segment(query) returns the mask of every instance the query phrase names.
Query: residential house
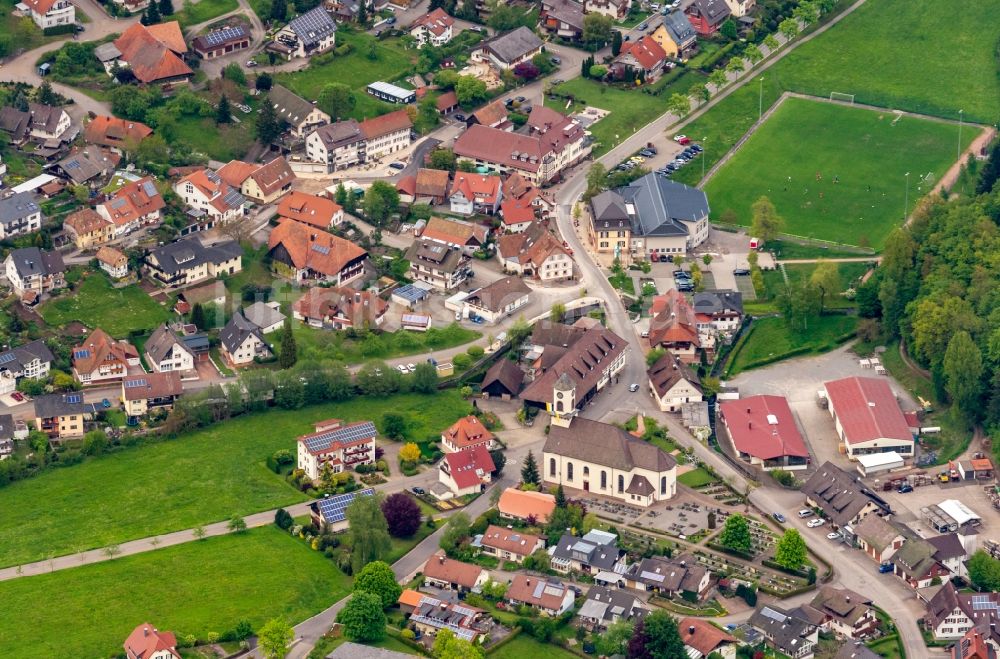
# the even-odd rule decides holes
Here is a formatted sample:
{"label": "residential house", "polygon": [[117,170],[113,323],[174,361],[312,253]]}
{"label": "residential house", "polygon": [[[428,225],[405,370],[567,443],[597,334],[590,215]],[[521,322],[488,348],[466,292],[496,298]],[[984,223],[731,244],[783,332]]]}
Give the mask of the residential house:
{"label": "residential house", "polygon": [[154,330],[144,346],[146,361],[153,372],[189,371],[195,368],[195,355],[192,349],[173,332],[165,323]]}
{"label": "residential house", "polygon": [[433,46],[440,47],[450,42],[453,36],[453,27],[456,20],[439,7],[418,18],[409,26],[409,34],[416,40],[418,49],[429,43]]}
{"label": "residential house", "polygon": [[996,659],[1000,653],[1000,638],[995,628],[985,629],[973,628],[959,641],[950,647],[950,659]]}
{"label": "residential house", "polygon": [[20,192],[0,200],[0,239],[5,240],[21,235],[36,232],[41,228],[42,218],[41,208],[33,192]]}
{"label": "residential house", "polygon": [[240,191],[244,196],[264,205],[270,204],[290,191],[295,176],[284,157],[279,156],[262,165],[247,163],[237,160],[231,161],[218,170],[218,176],[230,186]]}
{"label": "residential house", "polygon": [[518,573],[514,577],[507,590],[505,597],[507,601],[516,606],[528,606],[547,616],[555,617],[572,609],[575,599],[575,593],[566,583],[550,578],[544,578]]}
{"label": "residential house", "polygon": [[397,189],[400,193],[401,199],[410,203],[418,203],[432,205],[438,205],[443,204],[448,195],[450,173],[446,170],[441,170],[422,168],[418,168],[416,175],[404,177],[397,183]]}
{"label": "residential house", "polygon": [[181,655],[177,649],[177,643],[175,635],[170,632],[160,632],[147,622],[136,627],[130,634],[123,645],[127,659],[181,659]]}
{"label": "residential house", "polygon": [[273,41],[268,44],[267,48],[283,55],[289,59],[309,57],[328,51],[335,46],[337,25],[334,20],[324,7],[318,6],[294,18],[283,28],[276,33]]}
{"label": "residential house", "polygon": [[449,198],[450,208],[452,212],[465,215],[480,214],[494,215],[498,209],[502,198],[501,177],[461,172],[457,172],[450,191]]}
{"label": "residential house", "polygon": [[970,537],[956,533],[949,533],[926,538],[927,542],[935,548],[934,559],[938,562],[953,575],[968,579],[968,573],[966,565],[966,561],[974,551],[969,551],[973,543],[963,540]]}
{"label": "residential house", "polygon": [[632,4],[631,0],[584,0],[584,14],[594,13],[609,16],[617,22],[626,18],[630,10]]}
{"label": "residential house", "polygon": [[510,561],[520,564],[528,556],[539,550],[544,549],[545,544],[543,539],[537,536],[522,533],[516,530],[508,529],[494,525],[490,525],[481,538],[476,538],[484,554],[495,557],[502,561]]}
{"label": "residential house", "polygon": [[499,448],[496,436],[486,428],[477,416],[469,415],[459,419],[441,434],[441,449],[446,453],[469,451],[477,447],[484,447],[487,451]]}
{"label": "residential house", "polygon": [[839,468],[831,462],[827,461],[817,469],[801,488],[808,506],[820,509],[834,528],[850,527],[855,530],[858,524],[867,516],[872,514],[887,515],[891,513],[889,504],[866,486],[855,476]]}
{"label": "residential house", "polygon": [[543,0],[540,21],[541,26],[546,32],[559,38],[574,41],[582,38],[584,19],[584,6],[575,0]]}
{"label": "residential house", "polygon": [[358,291],[348,287],[319,287],[309,289],[292,305],[293,317],[314,327],[335,329],[362,328],[377,329],[383,323],[389,304],[373,291]]}
{"label": "residential house", "polygon": [[833,659],[880,659],[882,655],[880,655],[871,650],[861,641],[855,641],[851,643],[846,643],[842,645],[836,654]]}
{"label": "residential house", "polygon": [[329,467],[333,473],[339,473],[362,464],[373,464],[375,460],[375,440],[377,433],[374,424],[370,421],[347,423],[339,419],[330,419],[314,423],[314,432],[297,438],[297,468],[303,470],[308,477],[314,481],[320,478],[325,468]]}
{"label": "residential house", "polygon": [[209,278],[234,274],[242,270],[242,249],[236,241],[226,240],[206,245],[195,237],[186,237],[170,243],[150,249],[145,256],[144,264],[148,274],[156,281],[166,286],[184,286],[196,283]]}
{"label": "residential house", "polygon": [[518,173],[535,187],[557,180],[563,171],[585,159],[592,151],[592,141],[581,125],[571,118],[538,104],[533,108],[528,121],[528,133],[512,133],[499,128],[492,128],[482,125],[474,125],[460,135],[455,142],[454,151],[459,158],[471,161],[477,171],[504,175]]}
{"label": "residential house", "polygon": [[83,343],[72,350],[72,369],[74,377],[85,385],[119,380],[128,375],[129,366],[135,368],[140,366],[139,353],[135,346],[125,340],[115,340],[102,329],[97,328],[85,339]]}
{"label": "residential house", "polygon": [[605,630],[612,625],[621,622],[637,622],[645,617],[650,611],[646,604],[633,594],[626,591],[614,590],[599,586],[591,586],[584,601],[577,614],[584,626],[595,632],[599,632]]}
{"label": "residential house", "polygon": [[224,27],[224,28],[211,30],[206,34],[197,37],[192,40],[192,49],[195,54],[205,60],[215,59],[250,48],[252,41],[252,36],[246,27],[239,24]]}
{"label": "residential house", "polygon": [[450,248],[457,248],[471,256],[476,250],[481,248],[487,242],[487,229],[483,226],[473,223],[436,217],[431,217],[420,234],[421,239],[442,243]]}
{"label": "residential house", "polygon": [[502,228],[508,233],[521,233],[528,230],[536,220],[536,207],[531,204],[530,201],[519,199],[504,199],[500,205],[500,211]]}
{"label": "residential house", "polygon": [[628,347],[627,341],[600,325],[587,328],[581,326],[554,325],[550,333],[536,327],[531,342],[542,352],[533,367],[534,379],[521,393],[521,398],[529,405],[547,410],[557,419],[570,419],[581,409],[624,368]]}
{"label": "residential house", "polygon": [[868,515],[862,519],[860,523],[853,528],[860,548],[877,563],[882,564],[890,560],[895,553],[902,547],[906,538],[897,526],[885,519],[877,515]]}
{"label": "residential house", "polygon": [[722,337],[728,342],[740,327],[742,323],[743,313],[742,293],[735,291],[708,290],[695,293],[692,302],[699,334],[715,335],[710,338]]}
{"label": "residential house", "polygon": [[7,135],[9,143],[13,146],[18,148],[24,145],[27,141],[30,133],[31,116],[29,112],[20,110],[11,106],[5,106],[0,109],[0,129]]}
{"label": "residential house", "polygon": [[489,451],[481,444],[467,450],[446,453],[444,457],[439,464],[438,476],[439,482],[447,488],[447,493],[443,498],[458,497],[481,493],[491,481],[495,466]]}
{"label": "residential house", "polygon": [[733,445],[736,455],[742,460],[766,470],[797,470],[806,469],[810,462],[809,452],[785,397],[772,395],[758,395],[742,399],[722,401],[718,406],[719,416]]}
{"label": "residential house", "polygon": [[368,488],[343,494],[325,497],[314,502],[309,505],[312,521],[317,528],[325,529],[328,533],[337,533],[348,529],[350,525],[346,515],[346,510],[357,496],[374,496],[374,489]]}
{"label": "residential house", "polygon": [[[624,261],[634,258],[641,260],[663,260],[696,248],[707,239],[709,230],[708,217],[710,211],[707,197],[703,191],[670,180],[664,177],[651,173],[613,191],[596,206],[592,204],[594,225],[591,239],[601,251],[619,253]],[[626,218],[629,224],[627,253],[621,250],[620,243]],[[617,195],[617,199],[609,195]]]}
{"label": "residential house", "polygon": [[648,369],[647,373],[650,389],[650,393],[661,411],[668,412],[680,412],[683,405],[694,402],[701,402],[703,398],[701,384],[697,374],[675,355],[668,352],[661,357]]}
{"label": "residential house", "polygon": [[[628,588],[639,591],[657,593],[669,598],[693,597],[697,600],[703,599],[708,592],[711,581],[711,573],[690,554],[683,554],[669,559],[659,556],[644,558],[630,565],[627,570],[616,583],[623,583]],[[608,582],[607,576],[603,576],[601,580]]]}
{"label": "residential house", "polygon": [[726,0],[695,0],[683,10],[699,35],[709,37],[715,34],[723,22],[731,16],[731,11]]}
{"label": "residential house", "polygon": [[57,162],[54,169],[63,179],[75,185],[87,186],[92,190],[102,187],[118,165],[121,159],[120,155],[116,154],[111,151],[92,144],[80,148],[76,148],[68,155]]}
{"label": "residential house", "polygon": [[189,315],[197,304],[206,307],[212,306],[219,308],[225,305],[227,297],[225,283],[219,280],[212,280],[202,284],[188,287],[178,292],[177,302],[175,306],[175,312],[184,316]]}
{"label": "residential house", "polygon": [[533,56],[542,52],[543,42],[530,28],[522,26],[508,32],[494,37],[482,43],[474,54],[474,58],[487,62],[497,70],[508,70],[512,69],[521,62],[530,61]]}
{"label": "residential house", "polygon": [[673,11],[664,16],[662,22],[651,35],[652,39],[657,43],[669,58],[685,61],[697,51],[697,32],[686,14],[680,11]]}
{"label": "residential house", "polygon": [[115,59],[105,62],[105,70],[113,71],[113,65],[116,61],[120,66],[128,68],[141,83],[170,86],[187,83],[193,75],[192,69],[185,63],[183,56],[188,51],[178,20],[147,26],[135,22],[120,35],[112,44],[119,54]]}
{"label": "residential house", "polygon": [[409,278],[427,283],[446,292],[454,290],[464,283],[470,274],[469,257],[463,250],[447,247],[441,243],[421,238],[413,242],[404,257],[409,261]]}
{"label": "residential house", "polygon": [[35,428],[47,434],[52,442],[58,443],[63,440],[81,438],[85,433],[85,421],[93,418],[94,410],[93,404],[85,404],[83,393],[79,392],[48,394],[35,397],[34,406]]}
{"label": "residential house", "polygon": [[175,371],[157,373],[145,373],[141,375],[125,377],[122,381],[122,390],[121,397],[124,404],[126,414],[131,417],[141,417],[155,410],[169,411],[183,392],[180,374]]}
{"label": "residential house", "polygon": [[996,626],[1000,625],[1000,593],[995,592],[981,593],[959,592],[949,580],[945,579],[943,587],[928,601],[924,622],[936,641],[960,639],[973,629],[991,631]]}
{"label": "residential house", "polygon": [[808,621],[774,605],[764,605],[756,609],[749,621],[750,625],[762,634],[769,646],[793,659],[812,659],[818,642],[818,627]]}
{"label": "residential house", "polygon": [[483,611],[462,602],[446,602],[413,590],[407,589],[400,595],[399,602],[402,611],[412,610],[408,622],[413,629],[423,635],[433,638],[441,629],[449,629],[457,638],[476,644],[479,638],[489,630],[491,622],[488,615]]}
{"label": "residential house", "polygon": [[509,128],[507,107],[502,99],[497,99],[482,107],[469,115],[466,123],[468,128],[474,125],[481,125],[493,128],[500,128],[505,129]]}
{"label": "residential house", "polygon": [[879,622],[872,604],[872,597],[866,597],[848,589],[836,588],[824,585],[810,603],[801,607],[812,617],[819,619],[816,623],[822,630],[834,633],[839,639],[862,639],[873,635],[878,630]]}
{"label": "residential house", "polygon": [[687,297],[672,287],[666,294],[654,297],[650,309],[651,318],[648,333],[648,340],[651,347],[663,347],[670,353],[685,361],[692,362],[696,360],[698,351],[703,348],[702,338],[697,329],[695,313]]}
{"label": "residential house", "polygon": [[824,383],[824,389],[829,403],[828,407],[840,439],[849,458],[856,461],[857,456],[877,453],[896,452],[905,458],[914,457],[914,438],[894,393],[885,379],[855,376]]}
{"label": "residential house", "polygon": [[745,17],[757,4],[756,0],[725,0],[733,18],[739,18]]}
{"label": "residential house", "polygon": [[[33,140],[43,143],[53,140],[60,140],[66,137],[72,123],[70,117],[63,107],[57,107],[36,103],[29,103],[28,112],[30,116],[29,129],[29,135]],[[56,0],[60,3],[64,0]]]}
{"label": "residential house", "polygon": [[438,551],[426,561],[421,571],[424,578],[424,585],[455,591],[459,593],[478,592],[484,584],[490,580],[489,572],[480,566],[467,563],[447,558],[443,551]]}
{"label": "residential house", "polygon": [[575,275],[575,263],[569,250],[560,240],[541,223],[535,223],[523,232],[504,235],[497,242],[497,256],[505,272],[534,278],[543,284],[559,282],[573,279]]}
{"label": "residential house", "polygon": [[274,355],[264,339],[260,328],[246,319],[241,312],[237,310],[220,333],[220,353],[230,367],[244,366],[251,363],[256,359],[267,359]]}
{"label": "residential house", "polygon": [[590,202],[591,210],[591,221],[588,232],[591,245],[595,248],[598,253],[611,253],[620,258],[625,258],[629,253],[631,241],[631,219],[629,210],[625,201],[622,196],[612,191],[608,190],[600,193],[591,198]]}
{"label": "residential house", "polygon": [[108,245],[104,245],[99,248],[95,256],[101,270],[107,273],[112,279],[122,279],[128,275],[128,267],[129,263],[128,258],[124,253]]}
{"label": "residential house", "polygon": [[737,649],[740,643],[737,639],[706,620],[688,617],[678,620],[678,629],[689,659],[704,659],[711,655],[718,655],[725,659],[735,659]]}
{"label": "residential house", "polygon": [[615,575],[622,575],[627,570],[627,554],[617,546],[618,538],[615,534],[595,529],[587,533],[581,538],[565,532],[556,544],[548,548],[548,552],[551,558],[550,563],[552,569],[562,573],[577,572],[593,575],[608,573]]}
{"label": "residential house", "polygon": [[619,55],[615,58],[613,68],[619,77],[623,77],[630,72],[648,82],[655,80],[663,73],[667,60],[667,53],[651,35],[646,35],[634,41],[624,42]]}
{"label": "residential house", "polygon": [[329,172],[376,160],[410,146],[412,123],[405,109],[357,122],[353,120],[341,121],[321,127],[309,133],[306,139],[306,156],[311,162],[326,163]]}
{"label": "residential house", "polygon": [[486,372],[480,390],[484,398],[499,398],[504,401],[517,397],[523,386],[524,380],[524,372],[513,362],[507,359],[498,359]]}
{"label": "residential house", "polygon": [[77,249],[84,250],[106,243],[113,238],[115,226],[113,222],[105,218],[92,209],[84,208],[69,214],[64,221],[63,228],[68,238],[72,240]]}
{"label": "residential house", "polygon": [[268,303],[257,301],[242,310],[244,317],[252,324],[258,327],[262,334],[266,335],[282,329],[285,319],[285,315],[280,312],[280,302],[270,302]]}
{"label": "residential house", "polygon": [[505,277],[494,282],[469,294],[464,302],[469,310],[489,323],[494,324],[511,315],[529,303],[531,289],[518,277]]}
{"label": "residential house", "polygon": [[286,220],[292,220],[317,229],[327,229],[342,224],[344,217],[344,210],[339,204],[327,198],[309,194],[299,191],[293,191],[282,199],[277,208],[277,214],[279,221]]}
{"label": "residential house", "polygon": [[337,286],[343,286],[363,276],[368,256],[366,251],[354,243],[296,221],[287,219],[282,221],[270,233],[268,245],[272,265],[277,273],[301,284],[328,282]]}
{"label": "residential house", "polygon": [[275,84],[268,93],[268,97],[278,117],[285,122],[291,135],[297,138],[303,138],[311,131],[319,127],[329,124],[331,117],[315,105],[295,94],[281,85]]}
{"label": "residential house", "polygon": [[[676,495],[676,461],[672,456],[654,445],[638,440],[618,427],[578,417],[570,417],[568,425],[562,417],[554,417],[543,449],[542,476],[545,483],[554,486],[561,485],[625,501],[636,506],[647,507],[655,502],[667,500]],[[557,405],[564,401],[557,399]]]}
{"label": "residential house", "polygon": [[84,138],[86,142],[108,148],[121,155],[126,151],[134,151],[143,140],[154,133],[150,127],[142,123],[105,115],[97,115],[87,123],[84,129]]}
{"label": "residential house", "polygon": [[893,557],[892,562],[895,574],[901,578],[912,588],[916,589],[928,587],[937,579],[943,582],[948,580],[952,576],[949,570],[940,562],[936,558],[937,548],[928,541],[918,537],[909,537]]}
{"label": "residential house", "polygon": [[188,213],[195,217],[207,216],[211,223],[224,223],[242,218],[245,214],[244,206],[246,200],[237,188],[232,186],[225,181],[212,169],[203,168],[187,174],[174,184],[173,189],[188,207]]}
{"label": "residential house", "polygon": [[502,493],[498,501],[497,506],[501,518],[546,524],[555,509],[555,497],[549,493],[533,491],[524,491],[513,488],[507,488]]}
{"label": "residential house", "polygon": [[66,267],[59,252],[43,250],[37,247],[11,249],[4,263],[4,267],[8,282],[17,296],[23,300],[37,301],[38,297],[53,290],[65,286],[64,274]]}
{"label": "residential house", "polygon": [[28,8],[31,19],[41,30],[63,26],[68,26],[76,23],[75,6],[70,0],[22,0],[22,4]]}
{"label": "residential house", "polygon": [[96,206],[96,213],[115,224],[114,233],[116,237],[133,232],[143,226],[150,226],[158,223],[161,218],[161,212],[166,203],[154,184],[153,179],[147,176],[127,183],[111,194],[105,202]]}
{"label": "residential house", "polygon": [[39,380],[47,378],[51,367],[51,363],[55,358],[42,339],[38,339],[24,345],[8,349],[0,353],[0,395],[10,394],[16,390],[16,385],[21,379],[26,378]]}

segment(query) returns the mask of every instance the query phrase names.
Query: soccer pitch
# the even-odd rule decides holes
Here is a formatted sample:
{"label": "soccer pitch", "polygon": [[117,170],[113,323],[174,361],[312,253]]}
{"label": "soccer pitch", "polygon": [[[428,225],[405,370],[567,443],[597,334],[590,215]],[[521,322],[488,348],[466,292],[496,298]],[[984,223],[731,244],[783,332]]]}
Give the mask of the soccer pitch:
{"label": "soccer pitch", "polygon": [[[789,97],[714,175],[705,185],[714,221],[735,212],[736,223],[749,226],[751,222],[751,204],[761,196],[768,196],[785,222],[785,233],[853,245],[881,248],[892,228],[902,223],[906,202],[911,212],[918,199],[926,194],[959,156],[959,125],[905,116],[897,117],[895,113]],[[979,132],[976,127],[966,125],[961,133],[962,151]]]}

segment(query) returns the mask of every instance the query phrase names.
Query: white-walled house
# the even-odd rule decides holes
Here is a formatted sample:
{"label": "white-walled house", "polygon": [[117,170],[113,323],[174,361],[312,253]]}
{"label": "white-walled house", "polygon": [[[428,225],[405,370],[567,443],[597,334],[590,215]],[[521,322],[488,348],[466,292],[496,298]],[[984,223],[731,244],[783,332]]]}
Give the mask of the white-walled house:
{"label": "white-walled house", "polygon": [[32,21],[41,29],[56,27],[62,25],[70,25],[75,23],[75,5],[69,0],[22,0],[21,4],[28,7]]}

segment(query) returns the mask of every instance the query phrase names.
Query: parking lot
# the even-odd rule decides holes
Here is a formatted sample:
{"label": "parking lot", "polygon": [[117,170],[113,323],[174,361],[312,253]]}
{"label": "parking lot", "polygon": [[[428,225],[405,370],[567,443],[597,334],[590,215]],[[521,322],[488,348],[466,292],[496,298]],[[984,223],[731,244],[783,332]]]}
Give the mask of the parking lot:
{"label": "parking lot", "polygon": [[907,525],[918,534],[925,537],[935,536],[939,533],[922,519],[921,508],[937,504],[948,499],[957,499],[981,517],[981,524],[978,528],[979,534],[983,537],[995,538],[1000,531],[1000,513],[993,508],[982,482],[960,481],[946,484],[936,483],[917,487],[911,492],[901,494],[893,490],[880,493],[891,505],[896,514],[895,519]]}

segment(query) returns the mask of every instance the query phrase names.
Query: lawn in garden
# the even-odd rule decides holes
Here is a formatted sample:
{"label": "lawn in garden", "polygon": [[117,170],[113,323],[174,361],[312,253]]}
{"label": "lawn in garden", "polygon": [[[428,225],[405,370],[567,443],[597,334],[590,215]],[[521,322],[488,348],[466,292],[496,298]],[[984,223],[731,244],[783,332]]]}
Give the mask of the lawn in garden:
{"label": "lawn in garden", "polygon": [[[267,526],[241,534],[215,537],[140,554],[41,575],[0,582],[0,597],[9,611],[31,612],[30,616],[10,615],[0,616],[0,636],[3,640],[3,654],[6,659],[32,658],[41,656],[106,657],[121,653],[122,643],[136,625],[147,622],[181,636],[192,634],[204,641],[209,632],[226,632],[244,618],[257,628],[272,617],[282,616],[294,624],[314,615],[349,593],[351,581],[328,559],[275,527]],[[146,505],[153,509],[159,504],[153,500]]]}
{"label": "lawn in garden", "polygon": [[295,450],[295,437],[312,431],[312,421],[337,417],[346,421],[373,420],[379,428],[386,412],[401,414],[406,420],[406,438],[421,442],[447,427],[470,409],[456,390],[445,390],[431,396],[409,394],[378,398],[357,397],[343,403],[329,403],[292,411],[273,409],[264,413],[246,415],[176,438],[125,450],[68,467],[53,469],[38,476],[0,488],[0,506],[5,512],[0,518],[0,567],[13,565],[96,548],[224,520],[235,514],[244,515],[304,501],[306,497],[265,466],[265,459],[279,449]]}
{"label": "lawn in garden", "polygon": [[570,659],[576,655],[555,645],[540,642],[528,634],[522,633],[511,641],[504,644],[499,648],[489,653],[489,659]]}
{"label": "lawn in garden", "polygon": [[[958,125],[906,116],[896,121],[892,113],[789,97],[704,186],[711,203],[713,220],[735,212],[736,224],[751,224],[751,206],[759,196],[768,196],[786,222],[784,233],[851,245],[880,247],[891,230],[903,222],[904,200],[908,195],[909,208],[930,189],[956,159],[959,145]],[[967,128],[962,135],[963,149],[973,138],[976,132]],[[910,172],[908,193],[905,173]]]}
{"label": "lawn in garden", "polygon": [[790,357],[829,351],[836,347],[844,337],[853,333],[857,323],[857,317],[848,315],[836,314],[820,316],[811,320],[807,329],[792,328],[782,317],[768,317],[754,321],[749,336],[737,346],[727,371],[727,375],[735,375],[742,371],[776,362]]}
{"label": "lawn in garden", "polygon": [[997,44],[1000,39],[1000,6],[995,1],[961,0],[945,3],[915,3],[904,0],[880,0],[866,3],[821,36],[797,48],[771,70],[786,89],[828,98],[832,92],[855,94],[855,102],[957,119],[959,110],[964,110],[964,120],[993,124],[1000,118],[1000,79],[997,75]]}
{"label": "lawn in garden", "polygon": [[678,482],[691,488],[698,488],[713,483],[718,482],[718,478],[714,476],[704,469],[700,467],[682,474],[677,478]]}
{"label": "lawn in garden", "polygon": [[177,20],[181,23],[182,27],[189,27],[200,24],[239,8],[237,0],[199,0],[196,4],[185,3],[181,5],[175,2],[176,13],[168,17],[164,17],[164,21]]}
{"label": "lawn in garden", "polygon": [[[856,288],[860,279],[869,268],[868,263],[858,262],[841,262],[836,264],[840,277],[842,289]],[[758,299],[773,301],[786,290],[785,278],[782,274],[781,269],[763,271],[766,291],[759,294]],[[816,263],[805,263],[801,264],[789,264],[784,266],[786,275],[790,284],[809,279],[816,268]],[[842,296],[824,299],[824,308],[853,308],[857,303]]]}
{"label": "lawn in garden", "polygon": [[92,328],[100,327],[114,337],[123,339],[133,330],[151,330],[166,321],[169,316],[169,310],[154,300],[138,286],[132,285],[117,289],[113,287],[104,273],[91,273],[84,278],[72,292],[67,292],[55,299],[47,302],[40,307],[40,314],[49,326],[61,326],[73,321],[78,321]]}
{"label": "lawn in garden", "polygon": [[405,330],[380,334],[370,333],[366,339],[348,339],[345,332],[319,329],[295,322],[293,326],[300,359],[315,361],[332,360],[353,364],[374,359],[387,359],[410,355],[416,355],[450,348],[475,341],[482,336],[480,332],[462,327],[456,323],[443,327],[430,329],[426,332],[413,332]]}
{"label": "lawn in garden", "polygon": [[217,125],[213,117],[204,117],[192,115],[179,115],[174,118],[175,139],[186,143],[194,151],[206,154],[209,158],[225,162],[245,156],[254,143],[255,139],[254,117],[257,113],[245,114],[234,107],[232,111],[233,115],[240,123],[233,123],[229,125]]}

